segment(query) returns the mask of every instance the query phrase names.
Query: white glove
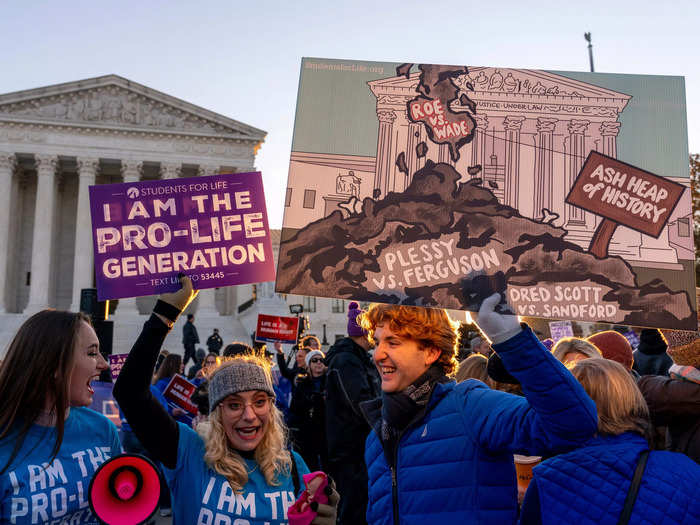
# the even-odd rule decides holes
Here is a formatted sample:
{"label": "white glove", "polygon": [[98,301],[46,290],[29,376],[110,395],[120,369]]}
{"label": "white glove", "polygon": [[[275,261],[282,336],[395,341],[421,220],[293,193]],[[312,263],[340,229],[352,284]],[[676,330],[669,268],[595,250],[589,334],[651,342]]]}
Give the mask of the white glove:
{"label": "white glove", "polygon": [[502,343],[520,333],[522,329],[515,314],[501,314],[495,311],[495,307],[499,304],[501,297],[500,293],[495,293],[483,300],[477,315],[477,323],[479,327],[490,340],[494,344]]}

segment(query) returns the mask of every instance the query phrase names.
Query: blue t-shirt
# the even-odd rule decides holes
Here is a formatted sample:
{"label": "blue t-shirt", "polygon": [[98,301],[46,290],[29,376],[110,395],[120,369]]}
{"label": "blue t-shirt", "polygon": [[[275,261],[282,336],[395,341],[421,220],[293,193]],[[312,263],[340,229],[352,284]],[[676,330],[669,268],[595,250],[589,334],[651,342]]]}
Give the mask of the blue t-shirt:
{"label": "blue t-shirt", "polygon": [[[9,467],[0,477],[0,523],[25,524],[50,523],[54,525],[65,524],[97,524],[98,520],[92,515],[88,501],[88,487],[93,474],[104,461],[121,453],[121,449],[116,426],[104,416],[88,408],[78,407],[71,409],[65,424],[63,440],[57,456],[49,466],[48,463],[55,440],[55,428],[32,425],[19,452]],[[9,458],[16,442],[16,434],[12,434],[0,443],[0,469],[4,466]]]}
{"label": "blue t-shirt", "polygon": [[[173,470],[164,468],[164,474],[171,489],[173,506],[173,525],[287,525],[287,508],[292,505],[298,496],[294,494],[294,486],[291,474],[280,478],[280,484],[276,486],[268,485],[254,460],[246,460],[250,477],[241,494],[235,494],[227,479],[208,467],[204,460],[205,450],[204,441],[195,431],[183,424],[179,424],[179,436],[177,466]],[[299,475],[300,493],[304,487],[302,476],[310,471],[301,457],[293,452]]]}

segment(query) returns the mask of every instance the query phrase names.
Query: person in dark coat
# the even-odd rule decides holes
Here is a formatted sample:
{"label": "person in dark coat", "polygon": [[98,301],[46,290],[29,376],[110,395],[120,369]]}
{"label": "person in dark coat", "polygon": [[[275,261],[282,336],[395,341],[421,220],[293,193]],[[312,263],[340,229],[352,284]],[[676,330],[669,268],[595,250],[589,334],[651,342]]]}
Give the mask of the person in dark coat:
{"label": "person in dark coat", "polygon": [[305,361],[308,349],[300,344],[295,346],[294,352],[295,358],[295,363],[291,368],[289,366],[280,342],[273,343],[277,353],[277,362],[280,373],[281,376],[291,382],[293,392],[299,379],[306,377],[307,371]]}
{"label": "person in dark coat", "polygon": [[200,342],[196,328],[194,324],[194,314],[187,314],[187,321],[183,327],[183,337],[182,341],[184,348],[183,366],[186,366],[190,358],[195,359],[195,345]]}
{"label": "person in dark coat", "polygon": [[324,354],[319,350],[312,350],[306,354],[306,362],[309,374],[300,380],[293,394],[289,411],[289,428],[294,440],[294,448],[302,457],[311,471],[328,471],[328,452],[327,448],[325,403],[326,391],[326,367],[324,363]]}
{"label": "person in dark coat", "polygon": [[213,353],[218,356],[221,349],[223,345],[223,341],[221,337],[217,328],[214,328],[212,335],[209,336],[206,342],[209,352],[209,353]]}
{"label": "person in dark coat", "polygon": [[647,375],[656,375],[667,376],[669,369],[673,363],[672,359],[667,353],[667,343],[661,333],[656,329],[642,329],[640,336],[640,342],[637,349],[633,353],[634,360],[633,369],[642,376]]}
{"label": "person in dark coat", "polygon": [[337,341],[329,350],[326,356],[327,373],[326,425],[328,445],[329,472],[336,481],[338,491],[343,494],[338,511],[339,525],[360,525],[366,523],[365,513],[368,499],[367,488],[368,478],[364,460],[365,440],[371,428],[359,409],[359,402],[371,400],[379,396],[381,392],[379,375],[368,352],[372,348],[366,333],[357,323],[357,316],[362,312],[358,303],[353,301],[349,304],[347,332],[348,336]]}
{"label": "person in dark coat", "polygon": [[189,369],[187,373],[187,377],[189,380],[193,380],[200,370],[203,368],[205,359],[207,355],[203,348],[198,348],[195,353],[194,363]]}
{"label": "person in dark coat", "polygon": [[[605,359],[587,359],[577,362],[571,371],[596,404],[598,415],[598,433],[585,446],[545,461],[533,469],[533,478],[525,495],[520,518],[520,525],[552,525],[564,523],[587,525],[613,525],[618,524],[641,454],[649,451],[650,424],[648,408],[633,378],[621,364]],[[650,451],[643,473],[639,489],[629,522],[661,525],[681,523],[700,524],[700,507],[696,490],[700,484],[700,467],[682,454],[664,451]]]}
{"label": "person in dark coat", "polygon": [[649,407],[652,421],[656,426],[667,426],[669,441],[668,445],[669,449],[686,455],[700,465],[700,332],[665,331],[664,334],[668,342],[668,351],[674,362],[669,371],[671,376],[644,376],[639,380],[638,385]]}

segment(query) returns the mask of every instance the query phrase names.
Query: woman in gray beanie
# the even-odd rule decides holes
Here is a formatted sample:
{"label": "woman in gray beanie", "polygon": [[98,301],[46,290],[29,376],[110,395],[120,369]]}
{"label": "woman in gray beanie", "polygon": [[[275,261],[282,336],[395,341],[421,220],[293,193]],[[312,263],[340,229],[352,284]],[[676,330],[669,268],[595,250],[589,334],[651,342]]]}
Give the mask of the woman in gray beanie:
{"label": "woman in gray beanie", "polygon": [[[161,296],[124,365],[114,389],[114,394],[132,428],[148,451],[164,465],[164,473],[172,493],[174,525],[201,523],[227,523],[237,519],[251,524],[286,523],[287,510],[303,489],[302,476],[309,472],[301,456],[286,449],[287,432],[280,411],[275,407],[269,361],[253,354],[236,356],[223,362],[209,377],[210,430],[204,439],[188,426],[175,422],[150,395],[148,383],[160,346],[180,314],[196,296],[189,278],[182,276],[182,287],[178,292]],[[314,525],[334,525],[338,495],[333,491],[328,505],[319,505]]]}

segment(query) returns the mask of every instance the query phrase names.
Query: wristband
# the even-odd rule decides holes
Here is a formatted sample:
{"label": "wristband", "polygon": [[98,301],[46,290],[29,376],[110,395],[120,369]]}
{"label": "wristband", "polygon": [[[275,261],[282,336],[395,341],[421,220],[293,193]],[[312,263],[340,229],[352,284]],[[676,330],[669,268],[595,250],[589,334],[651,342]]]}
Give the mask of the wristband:
{"label": "wristband", "polygon": [[178,308],[164,301],[159,299],[153,309],[153,313],[159,314],[163,316],[174,323],[178,318],[181,312]]}

